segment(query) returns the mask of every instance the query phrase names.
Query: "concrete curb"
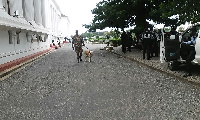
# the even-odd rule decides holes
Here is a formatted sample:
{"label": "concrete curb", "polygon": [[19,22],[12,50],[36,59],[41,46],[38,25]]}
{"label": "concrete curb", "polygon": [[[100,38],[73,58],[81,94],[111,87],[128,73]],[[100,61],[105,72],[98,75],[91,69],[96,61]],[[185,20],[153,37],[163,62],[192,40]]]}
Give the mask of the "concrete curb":
{"label": "concrete curb", "polygon": [[158,66],[154,66],[152,62],[152,64],[147,64],[142,61],[136,59],[132,57],[121,54],[116,52],[117,51],[111,50],[107,50],[110,52],[119,56],[123,56],[121,57],[128,59],[137,63],[141,65],[157,71],[167,75],[176,79],[185,83],[187,83],[197,87],[200,87],[200,82],[194,79],[190,78],[185,78],[181,76],[179,76],[181,75],[175,72],[173,72],[169,70],[164,70],[160,67]]}
{"label": "concrete curb", "polygon": [[48,54],[51,52],[52,52],[53,48],[49,48],[49,49],[39,52],[36,53],[22,58],[18,59],[2,65],[0,68],[0,81],[1,81],[8,77],[24,68],[34,62],[39,58]]}

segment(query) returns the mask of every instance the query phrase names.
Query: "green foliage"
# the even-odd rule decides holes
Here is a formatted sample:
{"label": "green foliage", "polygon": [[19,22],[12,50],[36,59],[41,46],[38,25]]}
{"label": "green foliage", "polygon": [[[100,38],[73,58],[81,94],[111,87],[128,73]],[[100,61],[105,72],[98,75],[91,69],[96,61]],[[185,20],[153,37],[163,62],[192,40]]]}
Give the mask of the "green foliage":
{"label": "green foliage", "polygon": [[[200,12],[199,1],[197,0],[103,0],[97,4],[96,8],[93,9],[92,12],[94,14],[94,18],[91,25],[84,25],[85,27],[89,29],[89,31],[94,31],[97,29],[103,29],[107,27],[114,28],[119,28],[123,29],[128,27],[131,26],[136,26],[135,28],[138,32],[136,36],[144,30],[144,28],[149,27],[149,23],[146,22],[146,20],[152,20],[157,23],[163,23],[167,25],[173,25],[177,26],[188,21],[192,21],[192,23],[199,22],[200,17],[199,12]],[[173,17],[171,16],[177,16],[175,17],[171,18]]]}
{"label": "green foliage", "polygon": [[106,32],[86,32],[80,35],[83,37],[83,38],[89,40],[91,42],[97,42],[102,43],[100,42],[105,42],[106,39],[109,39],[110,43],[114,45],[114,46],[121,45],[121,41],[120,37],[121,33],[117,30],[111,30],[110,32],[104,31]]}
{"label": "green foliage", "polygon": [[109,36],[115,39],[118,39],[120,36],[120,32],[117,30],[113,30],[115,31],[111,30]]}
{"label": "green foliage", "polygon": [[110,43],[113,44],[114,47],[118,47],[116,46],[121,45],[121,39],[119,38],[110,38]]}
{"label": "green foliage", "polygon": [[200,18],[199,14],[200,10],[199,5],[199,1],[197,0],[171,0],[170,2],[166,2],[161,4],[160,7],[161,12],[162,12],[164,17],[167,18],[165,17],[170,17],[174,15],[178,15],[178,24],[184,24],[186,22],[192,21],[190,22],[194,23],[199,22],[199,18]]}
{"label": "green foliage", "polygon": [[90,38],[98,36],[104,36],[104,32],[86,32],[84,33],[83,33],[80,35],[84,38]]}
{"label": "green foliage", "polygon": [[178,32],[181,32],[179,33],[184,32],[184,27],[179,27]]}
{"label": "green foliage", "polygon": [[81,34],[81,35],[83,38],[87,38],[91,40],[91,39],[96,40],[104,40],[108,38],[113,39],[111,38],[118,39],[120,36],[120,32],[117,30],[111,30],[110,32],[104,31],[106,32],[86,32]]}

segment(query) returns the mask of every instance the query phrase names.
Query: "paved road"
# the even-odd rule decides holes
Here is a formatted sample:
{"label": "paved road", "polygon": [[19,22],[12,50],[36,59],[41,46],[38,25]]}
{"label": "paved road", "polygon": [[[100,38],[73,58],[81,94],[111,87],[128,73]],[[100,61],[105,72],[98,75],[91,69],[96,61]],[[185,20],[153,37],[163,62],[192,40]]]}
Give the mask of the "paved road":
{"label": "paved road", "polygon": [[91,63],[85,62],[77,63],[75,54],[72,50],[70,44],[66,44],[61,48],[39,59],[19,72],[14,74],[0,83],[0,119],[3,120],[164,120],[198,120],[200,117],[200,89],[186,84],[160,73],[150,69],[106,51],[100,50],[101,46],[99,45],[87,45],[90,49],[94,51],[94,56]]}

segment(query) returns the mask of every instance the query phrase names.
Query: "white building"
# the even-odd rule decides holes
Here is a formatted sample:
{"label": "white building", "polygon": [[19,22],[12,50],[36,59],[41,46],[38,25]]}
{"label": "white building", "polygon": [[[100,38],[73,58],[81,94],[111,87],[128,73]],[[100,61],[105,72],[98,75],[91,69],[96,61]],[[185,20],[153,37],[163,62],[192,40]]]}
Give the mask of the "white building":
{"label": "white building", "polygon": [[61,20],[60,24],[61,22],[60,27],[60,28],[62,36],[70,38],[68,37],[70,37],[69,26],[70,24],[69,17],[62,14],[61,17],[62,15]]}
{"label": "white building", "polygon": [[62,18],[62,14],[58,5],[55,0],[0,0],[0,70],[1,72],[4,66],[15,62],[31,56],[38,55],[47,51],[50,50],[50,44],[52,44],[52,39],[56,43],[59,39],[57,38],[63,38],[67,34],[69,27],[69,20],[64,18],[68,24],[66,24],[65,31],[59,28]]}

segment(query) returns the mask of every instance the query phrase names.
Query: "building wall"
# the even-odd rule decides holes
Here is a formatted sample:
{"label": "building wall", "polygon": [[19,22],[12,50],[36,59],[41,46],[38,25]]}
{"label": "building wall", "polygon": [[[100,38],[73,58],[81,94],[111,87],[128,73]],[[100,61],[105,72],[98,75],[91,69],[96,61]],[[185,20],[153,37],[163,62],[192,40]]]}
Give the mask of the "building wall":
{"label": "building wall", "polygon": [[50,48],[50,44],[52,44],[52,40],[54,40],[56,45],[57,40],[62,36],[58,26],[59,26],[62,16],[61,18],[61,13],[60,9],[55,0],[9,0],[9,3],[7,3],[7,0],[0,0],[0,44],[0,65],[7,63],[14,60],[19,59],[38,52],[46,50]]}
{"label": "building wall", "polygon": [[66,16],[62,15],[61,21],[60,24],[61,22],[60,26],[60,30],[62,31],[60,31],[63,36],[69,38],[70,38],[69,29],[69,24],[70,24],[68,16]]}

